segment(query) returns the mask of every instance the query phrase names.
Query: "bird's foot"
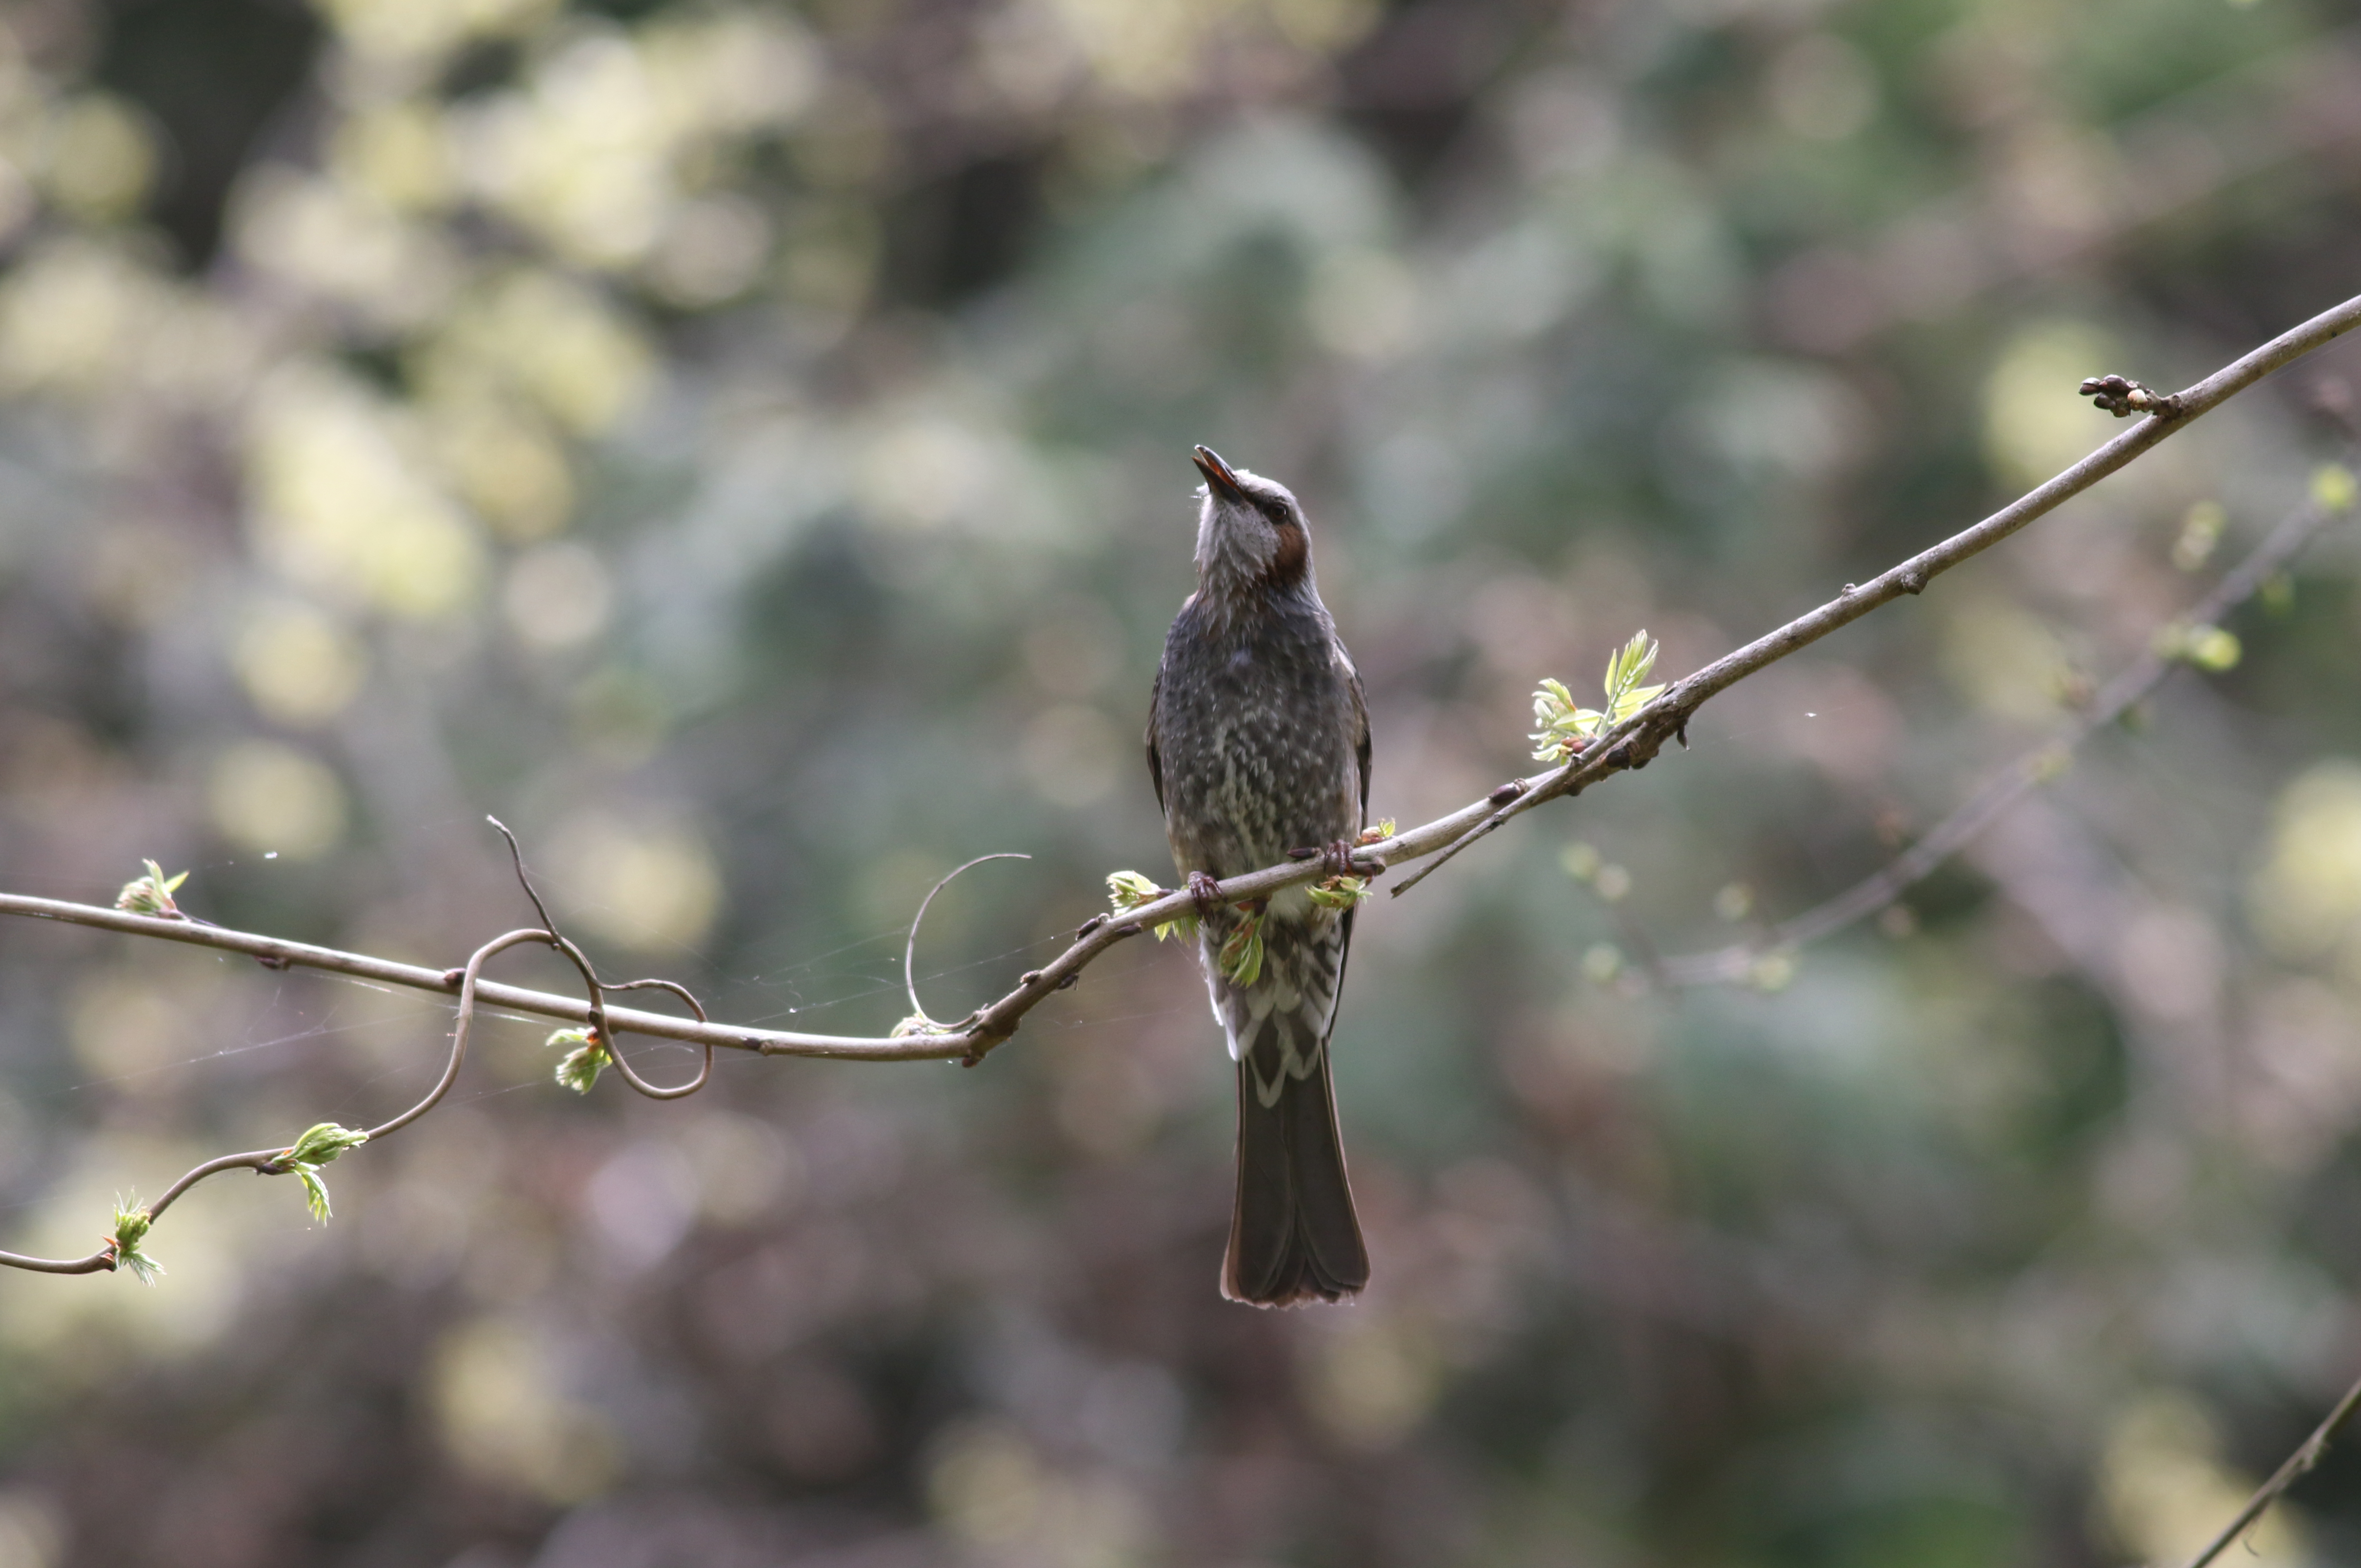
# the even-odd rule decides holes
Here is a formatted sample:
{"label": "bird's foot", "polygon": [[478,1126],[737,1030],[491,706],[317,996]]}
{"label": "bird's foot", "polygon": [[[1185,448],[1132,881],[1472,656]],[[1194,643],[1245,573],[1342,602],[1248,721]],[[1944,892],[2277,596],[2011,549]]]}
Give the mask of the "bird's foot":
{"label": "bird's foot", "polygon": [[1187,876],[1187,890],[1195,903],[1200,919],[1207,919],[1223,908],[1226,901],[1220,895],[1218,880],[1204,872],[1192,871]]}
{"label": "bird's foot", "polygon": [[1356,847],[1350,840],[1339,839],[1328,842],[1320,849],[1320,857],[1323,871],[1328,877],[1355,876],[1367,877],[1376,874],[1375,871],[1363,869],[1356,864],[1354,858]]}

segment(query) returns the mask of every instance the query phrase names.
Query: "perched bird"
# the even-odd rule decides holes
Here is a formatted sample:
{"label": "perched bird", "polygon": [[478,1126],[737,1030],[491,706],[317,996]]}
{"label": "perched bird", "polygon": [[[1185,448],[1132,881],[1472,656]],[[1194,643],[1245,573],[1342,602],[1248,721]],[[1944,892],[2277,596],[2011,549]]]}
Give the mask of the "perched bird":
{"label": "perched bird", "polygon": [[[1334,1113],[1328,1047],[1345,966],[1354,914],[1315,903],[1301,885],[1273,895],[1260,911],[1220,905],[1210,883],[1314,852],[1343,872],[1366,814],[1371,750],[1361,681],[1316,590],[1304,511],[1290,490],[1197,447],[1194,461],[1203,476],[1195,559],[1199,585],[1170,624],[1153,693],[1146,747],[1175,863],[1201,901],[1200,955],[1214,1011],[1238,1069],[1237,1192],[1221,1286],[1228,1299],[1268,1307],[1340,1299],[1364,1287],[1370,1269],[1351,1194]],[[1220,955],[1245,921],[1259,920],[1259,974],[1225,973]]]}

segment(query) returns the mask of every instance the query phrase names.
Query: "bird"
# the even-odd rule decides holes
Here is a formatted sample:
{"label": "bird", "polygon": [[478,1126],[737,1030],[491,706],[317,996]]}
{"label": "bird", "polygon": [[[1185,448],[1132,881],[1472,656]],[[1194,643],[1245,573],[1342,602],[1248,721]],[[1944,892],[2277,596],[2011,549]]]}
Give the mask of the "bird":
{"label": "bird", "polygon": [[[1317,903],[1301,884],[1271,895],[1258,910],[1223,905],[1213,883],[1290,859],[1320,854],[1334,875],[1352,869],[1351,848],[1366,821],[1371,745],[1362,681],[1317,591],[1305,511],[1290,489],[1198,446],[1197,586],[1170,623],[1151,695],[1146,754],[1174,861],[1199,903],[1198,954],[1214,1013],[1237,1069],[1236,1193],[1220,1285],[1228,1299],[1268,1308],[1342,1299],[1361,1290],[1370,1275],[1335,1114],[1329,1048],[1353,927],[1353,909]],[[1257,920],[1262,953],[1258,974],[1219,958],[1244,922]]]}

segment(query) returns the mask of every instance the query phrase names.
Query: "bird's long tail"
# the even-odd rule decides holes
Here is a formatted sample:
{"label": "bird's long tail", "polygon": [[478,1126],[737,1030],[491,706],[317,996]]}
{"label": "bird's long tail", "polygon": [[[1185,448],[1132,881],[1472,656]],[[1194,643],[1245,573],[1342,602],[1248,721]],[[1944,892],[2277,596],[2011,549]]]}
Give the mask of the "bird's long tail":
{"label": "bird's long tail", "polygon": [[1316,1299],[1331,1302],[1359,1290],[1368,1280],[1370,1265],[1354,1206],[1334,1112],[1324,1025],[1309,1008],[1271,1015],[1238,1064],[1239,1122],[1236,1196],[1222,1280],[1224,1294],[1233,1300],[1265,1306],[1286,1306]]}

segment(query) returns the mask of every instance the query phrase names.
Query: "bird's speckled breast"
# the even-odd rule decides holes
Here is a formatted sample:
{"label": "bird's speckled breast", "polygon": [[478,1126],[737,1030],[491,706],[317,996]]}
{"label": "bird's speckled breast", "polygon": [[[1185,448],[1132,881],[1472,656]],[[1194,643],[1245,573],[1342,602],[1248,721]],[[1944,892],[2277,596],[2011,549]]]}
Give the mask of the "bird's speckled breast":
{"label": "bird's speckled breast", "polygon": [[1353,837],[1360,829],[1357,721],[1349,686],[1349,663],[1327,617],[1315,602],[1284,603],[1226,626],[1213,620],[1195,603],[1184,608],[1167,638],[1156,727],[1171,846],[1180,867],[1224,878],[1277,862],[1291,850]]}

